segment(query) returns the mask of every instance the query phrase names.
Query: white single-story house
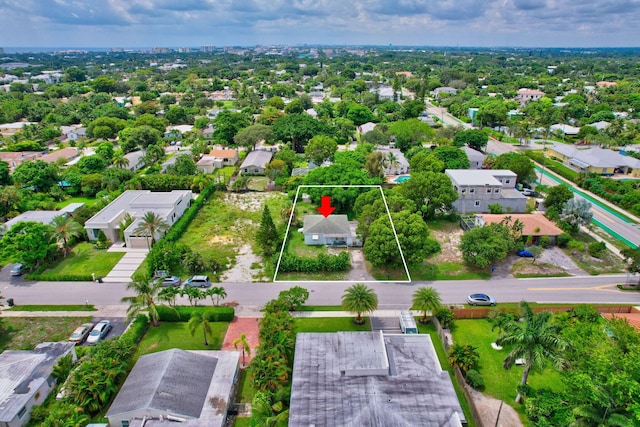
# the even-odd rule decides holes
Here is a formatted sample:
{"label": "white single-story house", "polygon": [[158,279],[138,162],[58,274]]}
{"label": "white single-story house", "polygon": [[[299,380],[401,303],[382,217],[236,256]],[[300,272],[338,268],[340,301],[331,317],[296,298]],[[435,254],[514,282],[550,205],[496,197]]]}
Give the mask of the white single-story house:
{"label": "white single-story house", "polygon": [[228,166],[234,166],[238,161],[238,151],[229,149],[214,149],[207,154],[203,155],[195,165],[204,173],[212,173],[215,169],[219,169]]}
{"label": "white single-story house", "polygon": [[224,427],[229,406],[239,370],[240,351],[185,351],[178,348],[140,356],[105,416],[109,421],[111,427],[143,426],[148,427],[171,426],[175,425]]}
{"label": "white single-story house", "polygon": [[[124,235],[126,246],[132,248],[148,248],[149,244],[148,237],[136,235],[134,231],[139,225],[144,214],[148,212],[153,212],[166,222],[171,227],[184,213],[190,205],[193,195],[190,190],[174,190],[170,192],[152,192],[148,190],[127,190],[95,215],[85,222],[85,227],[89,239],[95,242],[98,238],[99,232],[103,231],[107,238],[113,242],[120,241],[120,223],[128,212],[135,221],[124,230]],[[156,240],[160,239],[163,235],[157,234]]]}
{"label": "white single-story house", "polygon": [[45,342],[37,345],[34,350],[6,350],[0,354],[0,425],[4,427],[23,427],[29,422],[31,408],[35,405],[41,405],[55,386],[56,381],[52,374],[54,367],[62,357],[72,353],[74,363],[76,359],[75,343],[67,342]]}
{"label": "white single-story house", "polygon": [[143,159],[145,154],[146,154],[145,150],[137,150],[139,151],[129,152],[123,156],[129,161],[128,169],[134,172],[140,169],[145,165]]}
{"label": "white single-story house", "polygon": [[305,244],[312,245],[346,246],[350,247],[355,246],[361,246],[362,242],[358,238],[355,231],[357,224],[349,222],[346,215],[336,214],[332,214],[326,217],[322,215],[304,215],[302,234],[303,232]]}
{"label": "white single-story house", "polygon": [[241,174],[252,175],[262,175],[265,173],[266,165],[272,160],[273,153],[269,151],[259,150],[255,150],[248,153],[240,167]]}
{"label": "white single-story house", "polygon": [[69,216],[79,208],[85,205],[83,203],[71,203],[58,211],[26,211],[4,223],[4,224],[0,229],[0,235],[2,235],[16,224],[20,222],[38,222],[44,224],[50,224],[53,219],[58,216],[63,215]]}

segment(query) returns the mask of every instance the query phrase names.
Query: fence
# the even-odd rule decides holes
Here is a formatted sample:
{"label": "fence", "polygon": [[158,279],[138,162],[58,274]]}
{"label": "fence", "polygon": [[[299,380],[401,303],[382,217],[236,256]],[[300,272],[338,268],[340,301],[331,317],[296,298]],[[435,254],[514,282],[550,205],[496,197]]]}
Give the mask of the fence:
{"label": "fence", "polygon": [[[466,382],[459,368],[455,367],[452,367],[454,375],[457,381],[461,386],[466,399],[469,404],[470,411],[476,425],[480,427],[485,427],[483,422],[471,391],[471,387]],[[446,352],[448,352],[449,348],[453,343],[452,337],[450,331],[443,329],[438,319],[434,316],[432,320],[439,337]]]}
{"label": "fence", "polygon": [[[486,308],[475,307],[471,308],[453,308],[452,311],[456,319],[475,319],[486,318],[492,308]],[[604,305],[602,306],[594,306],[599,313],[628,313],[632,312],[633,306]],[[541,307],[535,306],[531,306],[532,311],[536,313],[544,311],[548,311],[553,313],[570,311],[572,309],[576,307],[572,305],[554,305]],[[512,310],[519,312],[518,308],[514,307],[510,309],[506,308],[496,308],[501,311]]]}

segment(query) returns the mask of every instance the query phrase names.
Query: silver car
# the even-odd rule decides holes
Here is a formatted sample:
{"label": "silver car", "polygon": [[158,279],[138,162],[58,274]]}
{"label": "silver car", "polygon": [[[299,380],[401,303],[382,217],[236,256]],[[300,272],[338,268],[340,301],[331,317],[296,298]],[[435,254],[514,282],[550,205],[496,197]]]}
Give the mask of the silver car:
{"label": "silver car", "polygon": [[11,270],[10,273],[11,276],[21,276],[25,271],[23,264],[19,263],[17,264],[15,264]]}
{"label": "silver car", "polygon": [[190,278],[186,280],[184,285],[187,286],[191,286],[203,288],[211,286],[211,283],[209,277],[205,275],[198,275]]}
{"label": "silver car", "polygon": [[86,340],[87,344],[95,344],[101,340],[104,339],[111,329],[111,325],[109,320],[102,320],[96,324]]}
{"label": "silver car", "polygon": [[182,283],[181,278],[177,276],[169,276],[165,277],[156,279],[155,283],[160,283],[160,285],[164,287],[171,286],[180,286]]}
{"label": "silver car", "polygon": [[467,301],[470,305],[474,306],[478,305],[487,306],[496,306],[496,300],[492,297],[488,295],[479,293],[477,294],[472,294],[467,297]]}
{"label": "silver car", "polygon": [[94,323],[85,323],[75,329],[69,339],[70,342],[74,342],[78,345],[83,343],[87,338],[90,333],[94,327]]}

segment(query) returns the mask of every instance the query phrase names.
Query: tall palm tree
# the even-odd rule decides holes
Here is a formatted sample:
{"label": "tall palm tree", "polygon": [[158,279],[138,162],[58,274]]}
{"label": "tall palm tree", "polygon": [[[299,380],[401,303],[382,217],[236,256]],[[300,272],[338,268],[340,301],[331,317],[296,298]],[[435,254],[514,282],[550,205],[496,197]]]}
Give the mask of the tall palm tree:
{"label": "tall palm tree", "polygon": [[125,230],[136,220],[131,216],[131,214],[127,212],[119,223],[119,236],[122,241],[126,240],[124,234]]}
{"label": "tall palm tree", "polygon": [[[560,326],[551,323],[552,314],[548,312],[534,313],[526,301],[520,302],[520,308],[523,321],[512,321],[503,326],[503,332],[496,341],[498,346],[510,345],[514,346],[503,361],[503,368],[510,369],[518,359],[523,361],[523,372],[520,385],[526,386],[529,374],[532,369],[543,369],[547,359],[558,369],[564,369],[565,361],[561,352],[566,348],[567,344],[560,335]],[[521,403],[522,397],[519,389],[515,402]]]}
{"label": "tall palm tree", "polygon": [[140,235],[144,236],[151,237],[151,247],[156,241],[156,233],[164,233],[169,230],[170,227],[168,223],[157,214],[151,211],[146,212],[142,218],[142,222],[135,228],[134,232],[136,235]]}
{"label": "tall palm tree", "polygon": [[393,172],[395,168],[397,168],[400,164],[398,156],[393,152],[387,152],[386,163],[388,165],[390,173],[391,172]]}
{"label": "tall palm tree", "polygon": [[191,334],[193,336],[195,335],[195,331],[200,327],[203,329],[204,342],[205,347],[209,345],[208,338],[212,333],[212,329],[210,324],[207,318],[206,313],[202,312],[194,312],[191,317],[188,323],[188,327]]}
{"label": "tall palm tree", "polygon": [[158,294],[158,300],[168,302],[169,306],[176,306],[176,297],[182,293],[182,290],[177,286],[169,286],[162,289]]}
{"label": "tall palm tree", "polygon": [[164,149],[158,145],[154,144],[150,144],[146,149],[144,157],[144,162],[146,166],[150,166],[156,163],[164,157],[165,155]]}
{"label": "tall palm tree", "polygon": [[233,342],[234,349],[238,349],[239,344],[242,348],[243,366],[246,366],[245,357],[245,353],[249,356],[251,356],[251,348],[246,339],[246,334],[242,333],[239,338],[235,339]]}
{"label": "tall palm tree", "polygon": [[427,319],[427,312],[431,312],[433,314],[442,305],[442,301],[438,291],[431,287],[422,286],[414,292],[412,301],[413,303],[413,308],[422,312],[423,314],[421,321],[422,323],[426,323]]}
{"label": "tall palm tree", "polygon": [[162,283],[159,281],[152,281],[148,275],[145,274],[135,275],[131,282],[127,286],[127,290],[135,291],[136,295],[123,297],[120,301],[130,303],[127,313],[127,318],[131,319],[144,310],[146,310],[152,322],[153,326],[159,326],[159,318],[156,301],[160,292]]}
{"label": "tall palm tree", "polygon": [[361,316],[364,313],[369,313],[375,311],[378,305],[378,298],[376,293],[370,288],[363,284],[356,284],[344,290],[345,292],[342,297],[342,306],[347,312],[356,313],[355,323],[361,324],[364,323]]}
{"label": "tall palm tree", "polygon": [[84,228],[77,222],[70,217],[63,214],[64,215],[59,215],[53,218],[50,224],[54,229],[54,233],[53,235],[57,242],[62,245],[65,258],[69,250],[69,242],[72,238],[76,238],[82,235]]}

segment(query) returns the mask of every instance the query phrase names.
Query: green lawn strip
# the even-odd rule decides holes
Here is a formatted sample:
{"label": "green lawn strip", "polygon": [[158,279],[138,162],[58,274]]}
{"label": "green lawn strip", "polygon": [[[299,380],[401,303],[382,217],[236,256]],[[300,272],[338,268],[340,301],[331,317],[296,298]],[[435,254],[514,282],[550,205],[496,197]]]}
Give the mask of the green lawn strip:
{"label": "green lawn strip", "polygon": [[38,343],[45,342],[66,341],[75,329],[82,324],[91,321],[92,317],[5,317],[2,319],[3,327],[3,332],[0,336],[0,353],[6,349],[21,350],[32,350]]}
{"label": "green lawn strip", "polygon": [[[479,370],[485,381],[485,393],[491,396],[504,401],[515,408],[523,420],[527,420],[523,406],[515,403],[516,388],[522,378],[522,366],[514,366],[509,370],[505,370],[502,366],[503,359],[508,353],[510,347],[506,347],[501,350],[494,350],[490,344],[498,338],[498,330],[492,331],[490,323],[486,319],[470,320],[458,319],[453,332],[453,341],[464,345],[469,344],[477,347],[477,351],[480,355]],[[562,388],[560,373],[548,366],[543,372],[534,371],[530,373],[528,383],[533,390],[547,388],[559,392]]]}
{"label": "green lawn strip", "polygon": [[408,265],[412,280],[480,280],[489,279],[491,276],[489,272],[476,270],[472,269],[462,262],[443,262],[436,265],[428,262],[424,262],[419,264],[414,264]]}
{"label": "green lawn strip", "polygon": [[247,369],[242,369],[239,374],[238,387],[237,395],[235,401],[241,403],[250,403],[252,400],[255,392],[253,388],[249,370]]}
{"label": "green lawn strip", "polygon": [[287,273],[278,272],[278,273],[275,279],[278,281],[338,281],[345,280],[346,272],[330,272],[308,273],[289,272]]}
{"label": "green lawn strip", "polygon": [[212,329],[212,334],[208,337],[209,345],[205,347],[203,333],[200,326],[192,337],[188,327],[188,322],[163,322],[157,327],[150,326],[149,329],[140,343],[133,359],[136,360],[143,355],[175,348],[186,350],[220,350],[228,326],[228,322],[209,322]]}
{"label": "green lawn strip", "polygon": [[449,374],[458,398],[466,418],[468,422],[467,426],[471,427],[475,425],[469,406],[461,386],[457,381],[449,363],[447,355],[441,342],[434,325],[432,323],[422,324],[419,321],[420,317],[416,317],[416,323],[420,334],[429,334],[433,343],[440,364],[443,370],[447,370]]}
{"label": "green lawn strip", "polygon": [[339,317],[335,318],[295,318],[295,329],[296,333],[305,332],[326,332],[349,331],[370,331],[371,329],[369,319],[365,317],[365,323],[362,325],[356,325],[353,321],[355,317]]}
{"label": "green lawn strip", "polygon": [[247,417],[236,417],[234,420],[233,427],[250,427],[251,425],[251,418]]}
{"label": "green lawn strip", "polygon": [[93,245],[86,242],[77,244],[68,255],[51,268],[47,269],[44,273],[48,275],[91,275],[92,272],[97,276],[106,276],[125,254],[124,252],[108,252],[104,250],[95,249]]}
{"label": "green lawn strip", "polygon": [[309,245],[305,244],[304,239],[304,234],[294,230],[289,230],[289,235],[287,239],[287,251],[299,257],[305,257],[316,258],[320,253],[327,254],[329,249],[324,245]]}
{"label": "green lawn strip", "polygon": [[297,311],[309,312],[320,311],[343,311],[344,309],[340,306],[333,306],[311,305],[304,305],[298,310]]}
{"label": "green lawn strip", "polygon": [[97,311],[97,308],[93,305],[88,305],[81,304],[77,305],[17,305],[12,308],[13,311],[35,312],[40,311]]}
{"label": "green lawn strip", "polygon": [[91,206],[95,204],[95,203],[99,200],[95,198],[79,197],[73,197],[56,203],[55,207],[57,208],[55,209],[60,209],[65,207],[72,203],[83,203],[88,206]]}

